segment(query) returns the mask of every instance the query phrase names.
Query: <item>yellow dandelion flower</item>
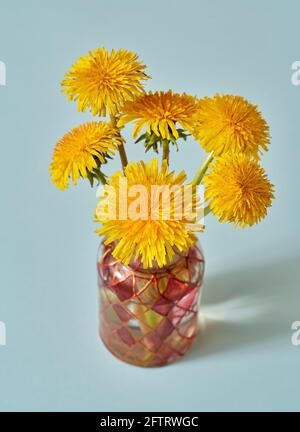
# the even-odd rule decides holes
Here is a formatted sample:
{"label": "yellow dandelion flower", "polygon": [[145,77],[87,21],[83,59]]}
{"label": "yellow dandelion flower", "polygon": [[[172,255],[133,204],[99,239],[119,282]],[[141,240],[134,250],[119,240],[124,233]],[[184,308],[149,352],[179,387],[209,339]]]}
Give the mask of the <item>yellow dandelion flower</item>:
{"label": "yellow dandelion flower", "polygon": [[207,97],[199,101],[199,108],[194,118],[195,123],[192,132],[194,136],[200,143],[207,152],[214,151],[215,155],[218,156],[224,153],[242,153],[259,159],[259,155],[261,149],[266,151],[270,141],[269,130],[267,123],[262,117],[256,106],[250,103],[241,96],[223,95],[217,95],[210,98]]}
{"label": "yellow dandelion flower", "polygon": [[[114,218],[103,218],[103,208],[113,200],[105,198],[104,193],[98,204],[95,215],[96,221],[101,223],[102,227],[97,230],[99,234],[105,236],[105,243],[118,242],[113,252],[114,257],[127,265],[133,259],[140,259],[144,268],[152,267],[156,262],[159,267],[166,265],[173,257],[176,252],[187,250],[197,239],[189,227],[190,222],[184,209],[180,217],[176,217],[176,211],[178,203],[178,193],[182,197],[183,183],[187,177],[183,170],[176,177],[173,171],[169,173],[166,161],[163,162],[161,170],[159,170],[157,159],[153,159],[149,164],[142,161],[137,163],[131,162],[125,169],[125,176],[120,172],[115,173],[109,180],[104,189],[112,187],[115,192],[116,211]],[[130,191],[137,185],[141,197],[146,201],[146,214],[135,218],[129,215],[136,203],[136,193],[132,195]],[[170,197],[168,204],[162,204],[160,195],[155,195],[152,186],[175,187],[176,191]],[[120,202],[123,206],[127,200],[126,215],[121,217]],[[120,182],[126,180],[128,195],[124,196],[123,186]],[[159,203],[158,207],[153,206],[153,202],[157,197]],[[169,210],[170,218],[164,217]],[[141,202],[139,202],[139,210],[141,210]]]}
{"label": "yellow dandelion flower", "polygon": [[177,140],[179,136],[176,127],[176,123],[186,130],[190,130],[193,124],[191,118],[196,113],[197,103],[197,99],[191,95],[174,93],[170,90],[167,92],[150,92],[141,96],[134,100],[126,103],[123,109],[123,114],[119,121],[119,126],[122,126],[129,122],[134,121],[135,125],[132,137],[136,138],[141,130],[146,127],[149,134],[153,132],[158,136],[170,140],[172,134]]}
{"label": "yellow dandelion flower", "polygon": [[141,81],[145,80],[149,78],[144,72],[146,66],[140,61],[135,53],[122,49],[109,52],[104,48],[100,48],[89,52],[87,56],[83,56],[79,58],[65,75],[65,79],[62,81],[63,91],[67,96],[71,100],[77,101],[79,111],[85,111],[89,108],[94,115],[106,116],[107,111],[113,115],[117,114],[125,101],[133,99],[144,91]]}
{"label": "yellow dandelion flower", "polygon": [[273,196],[274,187],[269,181],[263,168],[259,165],[257,161],[242,154],[237,155],[225,155],[218,158],[212,166],[212,171],[205,176],[203,182],[206,186],[205,194],[205,198],[211,201],[209,205],[214,215],[217,216],[220,222],[231,222],[242,227],[251,226],[257,223],[267,215],[267,208],[271,206]]}
{"label": "yellow dandelion flower", "polygon": [[112,128],[110,125],[104,122],[89,122],[73,129],[60,139],[55,148],[53,154],[52,162],[50,166],[51,178],[54,184],[60,189],[64,189],[68,187],[68,180],[70,175],[74,184],[76,184],[79,177],[87,178],[89,173],[94,169],[98,168],[99,164],[106,163],[106,156],[112,156],[117,148],[119,143],[119,136],[117,130]]}

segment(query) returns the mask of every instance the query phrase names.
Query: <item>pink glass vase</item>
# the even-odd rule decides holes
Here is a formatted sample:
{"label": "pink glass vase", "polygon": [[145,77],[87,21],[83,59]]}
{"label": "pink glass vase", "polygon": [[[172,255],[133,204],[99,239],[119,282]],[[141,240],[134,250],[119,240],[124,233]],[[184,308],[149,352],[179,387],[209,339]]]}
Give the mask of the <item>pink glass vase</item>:
{"label": "pink glass vase", "polygon": [[108,350],[116,357],[128,363],[140,366],[148,367],[161,366],[176,361],[186,354],[195,339],[197,331],[197,317],[200,293],[204,272],[204,258],[200,247],[195,245],[185,253],[176,255],[171,264],[161,269],[155,268],[145,270],[137,262],[127,266],[116,260],[112,255],[113,245],[106,246],[100,245],[98,259],[98,280],[100,300],[100,336]]}

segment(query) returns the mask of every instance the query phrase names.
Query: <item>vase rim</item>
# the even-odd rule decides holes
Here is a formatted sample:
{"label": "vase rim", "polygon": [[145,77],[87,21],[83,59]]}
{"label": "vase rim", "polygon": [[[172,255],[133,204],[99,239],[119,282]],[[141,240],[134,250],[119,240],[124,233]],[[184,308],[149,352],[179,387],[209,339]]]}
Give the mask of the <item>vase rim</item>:
{"label": "vase rim", "polygon": [[[158,275],[162,277],[175,267],[176,267],[181,260],[185,260],[191,248],[195,248],[199,250],[202,256],[201,248],[198,241],[193,245],[186,251],[182,252],[178,251],[173,257],[172,261],[168,263],[162,267],[158,267],[157,264],[149,268],[144,268],[140,266],[138,262],[134,260],[127,265],[122,263],[123,266],[129,270],[127,271],[132,271],[136,274],[139,274],[149,278],[154,275]],[[102,248],[107,249],[108,254],[113,247],[113,244],[105,245],[103,240],[99,247],[99,252]],[[122,262],[116,259],[115,262]]]}

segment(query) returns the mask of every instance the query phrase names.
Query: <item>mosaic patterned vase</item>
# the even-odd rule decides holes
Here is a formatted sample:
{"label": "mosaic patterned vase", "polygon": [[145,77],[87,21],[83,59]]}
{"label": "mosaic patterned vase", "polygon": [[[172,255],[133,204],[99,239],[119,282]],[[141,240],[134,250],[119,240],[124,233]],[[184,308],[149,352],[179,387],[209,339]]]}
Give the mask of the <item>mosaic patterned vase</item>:
{"label": "mosaic patterned vase", "polygon": [[199,246],[193,246],[184,254],[176,256],[171,264],[162,269],[142,269],[138,262],[126,266],[116,260],[112,255],[113,245],[105,246],[100,245],[98,259],[98,280],[100,300],[100,335],[107,349],[115,356],[124,361],[135,365],[147,367],[161,366],[176,361],[186,354],[194,341],[197,331],[197,317],[200,293],[204,272],[204,259],[203,254]]}

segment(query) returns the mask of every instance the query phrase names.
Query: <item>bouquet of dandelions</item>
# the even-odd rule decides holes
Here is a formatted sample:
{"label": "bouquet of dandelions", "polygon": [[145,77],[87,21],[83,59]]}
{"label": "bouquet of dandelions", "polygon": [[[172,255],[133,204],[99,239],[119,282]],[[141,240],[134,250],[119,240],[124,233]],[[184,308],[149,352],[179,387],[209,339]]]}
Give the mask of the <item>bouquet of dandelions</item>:
{"label": "bouquet of dandelions", "polygon": [[[140,283],[145,291],[155,281],[156,292],[164,299],[148,296],[144,303],[138,295],[136,273],[132,280],[127,276],[110,290],[116,294],[116,301],[121,301],[124,313],[124,302],[131,300],[136,295],[148,315],[143,322],[141,335],[145,334],[145,326],[155,330],[157,336],[157,327],[162,322],[161,317],[167,318],[173,329],[177,330],[187,312],[195,302],[181,307],[185,312],[180,314],[172,309],[166,314],[154,308],[153,303],[171,300],[176,308],[195,286],[199,289],[200,281],[195,282],[187,258],[190,254],[201,262],[203,258],[196,245],[195,226],[203,231],[203,225],[197,223],[199,200],[195,191],[197,185],[204,187],[204,202],[199,203],[205,215],[211,213],[221,222],[228,222],[241,227],[252,226],[265,217],[273,198],[273,187],[259,163],[261,153],[266,150],[270,141],[269,128],[256,106],[239,96],[227,95],[200,98],[184,93],[180,94],[169,91],[145,92],[143,83],[150,77],[145,73],[145,67],[136,54],[122,49],[109,52],[103,48],[88,52],[87,56],[80,57],[66,74],[62,82],[63,92],[70,100],[77,101],[79,111],[91,110],[92,115],[109,119],[102,121],[97,120],[77,126],[60,139],[55,148],[50,169],[52,181],[60,189],[67,189],[70,178],[75,185],[79,178],[88,179],[91,185],[102,183],[104,187],[97,206],[96,219],[101,225],[97,232],[103,236],[107,248],[100,261],[107,282],[107,269],[117,271],[114,266],[122,266],[129,271],[143,270],[152,276],[145,285]],[[170,150],[190,151],[184,142],[190,134],[208,154],[192,181],[187,184],[184,170],[177,174],[169,170]],[[144,143],[145,150],[161,154],[161,163],[155,158],[149,163],[142,161],[128,163],[122,129],[130,122],[134,123],[133,136],[136,143]],[[121,332],[115,330],[111,333],[106,325],[107,337],[105,343],[118,335],[118,348],[109,346],[110,350],[127,361],[139,363],[120,352],[120,339],[126,347],[138,346],[137,340],[124,324],[125,317],[114,308],[115,315],[120,318]],[[162,344],[152,342],[148,335],[143,346],[147,351],[148,359],[141,362],[145,365],[161,364],[171,361],[167,355],[162,356]],[[118,152],[120,157],[123,171],[118,171],[108,178],[104,171],[107,163]],[[181,278],[169,269],[177,255],[185,257]],[[168,268],[168,278],[163,282],[157,283],[157,270]],[[161,199],[158,186],[171,189],[168,200]],[[191,199],[187,206],[181,205],[185,201],[183,189]],[[183,282],[181,289],[174,288],[174,281]],[[132,317],[132,308],[125,311]],[[149,361],[149,352],[156,358]],[[173,298],[175,292],[180,292],[179,297]],[[164,340],[162,329],[159,338]],[[167,297],[168,289],[173,295]],[[110,294],[110,306],[113,301]]]}

